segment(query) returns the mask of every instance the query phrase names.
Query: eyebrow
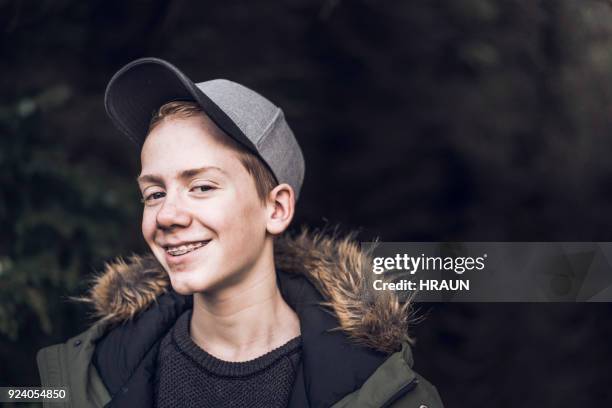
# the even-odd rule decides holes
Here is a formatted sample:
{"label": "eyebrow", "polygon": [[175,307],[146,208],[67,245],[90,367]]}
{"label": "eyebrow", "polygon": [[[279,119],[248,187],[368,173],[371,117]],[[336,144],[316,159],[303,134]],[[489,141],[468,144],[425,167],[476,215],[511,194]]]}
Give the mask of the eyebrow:
{"label": "eyebrow", "polygon": [[[184,170],[178,173],[178,179],[184,180],[192,178],[202,173],[214,170],[218,171],[224,174],[227,173],[220,168],[215,166],[206,166],[198,168]],[[139,184],[147,182],[156,183],[162,182],[163,178],[162,176],[154,174],[139,175],[136,180]]]}

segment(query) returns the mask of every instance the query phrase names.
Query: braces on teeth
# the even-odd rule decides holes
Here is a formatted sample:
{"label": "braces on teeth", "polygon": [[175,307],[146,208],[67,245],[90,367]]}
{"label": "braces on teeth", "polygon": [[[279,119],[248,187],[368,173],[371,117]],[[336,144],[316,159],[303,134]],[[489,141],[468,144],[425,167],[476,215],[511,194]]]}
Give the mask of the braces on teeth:
{"label": "braces on teeth", "polygon": [[171,255],[178,256],[192,251],[205,245],[205,242],[202,241],[194,244],[182,245],[180,246],[175,248],[167,249],[167,252]]}

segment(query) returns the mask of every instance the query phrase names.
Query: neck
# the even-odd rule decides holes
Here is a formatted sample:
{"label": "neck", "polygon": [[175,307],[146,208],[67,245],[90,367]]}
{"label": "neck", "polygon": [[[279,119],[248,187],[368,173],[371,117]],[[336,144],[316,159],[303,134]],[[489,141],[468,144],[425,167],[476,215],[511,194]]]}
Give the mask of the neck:
{"label": "neck", "polygon": [[249,271],[242,276],[246,277],[236,284],[219,291],[194,294],[193,311],[190,327],[190,334],[196,344],[217,358],[227,361],[248,361],[264,354],[282,345],[300,334],[299,321],[296,314],[283,299],[277,284],[272,252],[269,250],[269,257],[265,257]]}

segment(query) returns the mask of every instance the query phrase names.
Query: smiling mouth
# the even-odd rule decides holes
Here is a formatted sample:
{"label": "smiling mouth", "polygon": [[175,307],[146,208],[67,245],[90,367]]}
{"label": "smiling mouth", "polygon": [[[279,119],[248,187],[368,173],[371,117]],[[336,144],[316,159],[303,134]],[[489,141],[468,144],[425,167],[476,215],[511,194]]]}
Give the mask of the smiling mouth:
{"label": "smiling mouth", "polygon": [[187,244],[174,247],[170,247],[166,248],[166,253],[170,255],[175,257],[183,255],[187,253],[192,252],[205,246],[211,241],[207,240],[205,241],[201,241]]}

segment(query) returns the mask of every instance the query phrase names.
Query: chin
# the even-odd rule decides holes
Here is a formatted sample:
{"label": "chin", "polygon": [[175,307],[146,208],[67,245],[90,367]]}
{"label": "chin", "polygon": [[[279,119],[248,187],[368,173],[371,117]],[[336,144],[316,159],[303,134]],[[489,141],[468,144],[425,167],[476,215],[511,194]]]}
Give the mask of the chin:
{"label": "chin", "polygon": [[[187,276],[174,276],[170,272],[170,279],[173,290],[179,294],[187,296],[199,292],[206,290],[207,286]],[[178,274],[187,275],[183,272]]]}
{"label": "chin", "polygon": [[180,284],[178,285],[172,284],[172,287],[175,292],[181,295],[186,296],[192,295],[197,292],[189,287],[190,286]]}

